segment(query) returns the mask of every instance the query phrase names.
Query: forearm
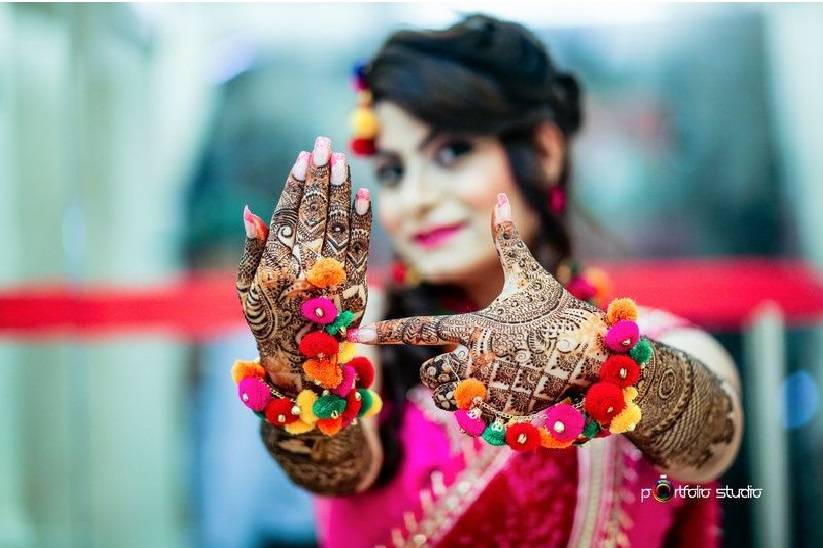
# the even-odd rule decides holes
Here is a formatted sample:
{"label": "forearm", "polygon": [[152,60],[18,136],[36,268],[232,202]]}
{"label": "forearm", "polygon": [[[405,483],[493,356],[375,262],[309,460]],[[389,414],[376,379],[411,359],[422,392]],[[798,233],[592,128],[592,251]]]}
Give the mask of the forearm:
{"label": "forearm", "polygon": [[739,445],[742,423],[738,390],[734,384],[691,355],[661,342],[653,342],[654,353],[644,370],[638,389],[637,403],[642,410],[642,418],[635,430],[626,434],[638,448],[663,471],[682,481],[705,481],[717,478],[730,464],[736,455]]}
{"label": "forearm", "polygon": [[261,436],[265,447],[294,483],[317,494],[334,495],[353,493],[366,488],[375,477],[375,469],[380,463],[380,451],[365,433],[362,422],[354,424],[332,437],[326,436],[316,430],[301,435],[292,435],[264,420],[261,424]]}

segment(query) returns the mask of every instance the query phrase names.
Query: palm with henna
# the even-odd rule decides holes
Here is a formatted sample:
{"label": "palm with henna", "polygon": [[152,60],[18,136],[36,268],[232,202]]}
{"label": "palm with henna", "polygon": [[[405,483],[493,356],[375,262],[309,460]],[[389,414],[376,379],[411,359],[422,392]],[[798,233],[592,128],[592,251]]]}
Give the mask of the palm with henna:
{"label": "palm with henna", "polygon": [[421,380],[432,390],[435,403],[443,409],[456,410],[454,390],[461,379],[477,378],[488,387],[487,404],[496,415],[522,416],[539,412],[561,399],[571,389],[584,388],[596,380],[597,370],[608,354],[603,341],[607,328],[604,313],[595,307],[574,297],[537,262],[521,239],[512,219],[508,199],[502,193],[495,208],[492,226],[493,238],[504,272],[504,286],[499,296],[486,308],[467,314],[405,318],[381,321],[361,328],[354,336],[358,342],[373,344],[458,345],[453,351],[439,355],[425,362],[420,368]]}
{"label": "palm with henna", "polygon": [[320,257],[333,258],[344,264],[346,279],[332,290],[323,289],[323,295],[335,301],[339,310],[350,310],[356,314],[352,326],[356,326],[362,317],[367,298],[365,276],[371,227],[371,210],[368,190],[360,188],[352,204],[350,172],[343,154],[332,154],[330,140],[319,136],[312,153],[302,152],[297,159],[275,208],[269,226],[247,209],[244,215],[247,237],[243,258],[238,269],[236,286],[248,324],[256,339],[261,361],[273,383],[286,393],[295,394],[302,389],[305,378],[301,365],[304,359],[298,352],[298,344],[303,335],[312,329],[312,324],[301,315],[301,303],[318,295],[319,291],[306,281],[306,273]]}

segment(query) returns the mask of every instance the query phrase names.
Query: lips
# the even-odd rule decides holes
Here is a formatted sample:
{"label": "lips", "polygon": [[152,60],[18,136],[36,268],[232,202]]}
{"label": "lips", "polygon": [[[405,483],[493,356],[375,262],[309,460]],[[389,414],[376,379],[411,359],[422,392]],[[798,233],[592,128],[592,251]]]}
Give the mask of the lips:
{"label": "lips", "polygon": [[432,248],[441,245],[462,230],[465,224],[464,222],[458,222],[447,224],[439,225],[429,229],[414,234],[412,238],[415,243],[420,246],[426,248]]}

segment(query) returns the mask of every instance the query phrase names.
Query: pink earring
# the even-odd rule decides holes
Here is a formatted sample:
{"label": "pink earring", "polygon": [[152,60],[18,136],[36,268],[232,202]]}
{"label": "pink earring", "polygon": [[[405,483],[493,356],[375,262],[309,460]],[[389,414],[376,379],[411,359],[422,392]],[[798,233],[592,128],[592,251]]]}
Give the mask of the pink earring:
{"label": "pink earring", "polygon": [[566,205],[566,198],[565,191],[559,186],[551,186],[549,192],[549,207],[552,213],[556,214],[560,214],[564,212]]}

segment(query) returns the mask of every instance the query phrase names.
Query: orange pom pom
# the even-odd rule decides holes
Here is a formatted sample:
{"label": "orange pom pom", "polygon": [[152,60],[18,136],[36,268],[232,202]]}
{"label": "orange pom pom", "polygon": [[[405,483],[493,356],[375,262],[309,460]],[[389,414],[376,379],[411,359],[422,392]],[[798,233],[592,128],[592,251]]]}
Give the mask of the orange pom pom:
{"label": "orange pom pom", "polygon": [[342,426],[342,418],[343,417],[339,416],[335,418],[321,419],[317,421],[316,426],[324,435],[329,436],[333,436],[341,430]]}
{"label": "orange pom pom", "polygon": [[346,274],[342,264],[334,258],[321,258],[306,272],[306,280],[313,285],[320,288],[324,288],[337,285],[345,281]]}
{"label": "orange pom pom", "polygon": [[477,379],[469,378],[459,382],[454,392],[454,397],[458,407],[462,409],[469,409],[473,404],[474,398],[479,398],[482,400],[486,399],[487,391],[485,385]]}
{"label": "orange pom pom", "polygon": [[610,326],[621,320],[627,320],[636,321],[638,316],[637,307],[634,301],[629,298],[621,298],[613,300],[608,306],[607,313],[607,322]]}
{"label": "orange pom pom", "polygon": [[303,364],[303,371],[309,379],[316,382],[324,388],[331,389],[335,388],[342,382],[342,370],[336,363],[336,355],[331,359],[308,359]]}
{"label": "orange pom pom", "polygon": [[549,449],[564,448],[571,446],[574,440],[566,441],[562,441],[558,440],[551,435],[545,428],[539,428],[540,440],[541,446]]}
{"label": "orange pom pom", "polygon": [[598,306],[603,306],[607,301],[611,294],[612,290],[610,277],[608,275],[604,270],[597,268],[586,268],[583,273],[583,275],[595,290],[595,294],[593,298]]}
{"label": "orange pom pom", "polygon": [[236,360],[231,370],[231,374],[233,381],[237,384],[242,380],[248,377],[256,377],[263,378],[265,375],[265,369],[257,362],[252,361]]}

